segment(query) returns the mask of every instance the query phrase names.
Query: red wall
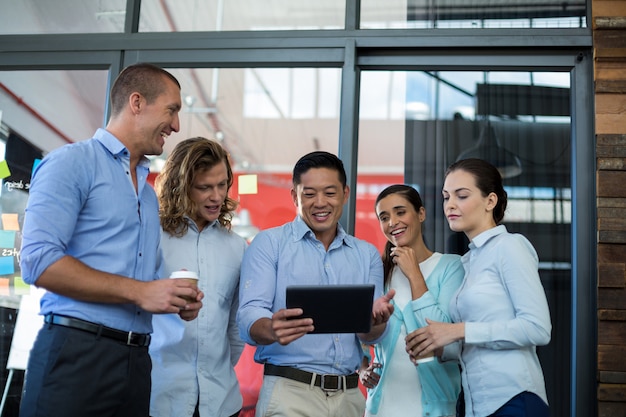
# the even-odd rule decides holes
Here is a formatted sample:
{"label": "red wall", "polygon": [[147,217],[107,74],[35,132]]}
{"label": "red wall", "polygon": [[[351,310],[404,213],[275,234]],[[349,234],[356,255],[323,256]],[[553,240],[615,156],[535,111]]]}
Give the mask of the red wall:
{"label": "red wall", "polygon": [[[294,219],[296,212],[290,193],[291,187],[291,174],[257,173],[257,194],[238,194],[238,177],[244,173],[234,173],[234,183],[230,194],[232,198],[240,201],[240,207],[249,210],[251,222],[261,230],[281,225]],[[357,176],[357,195],[355,229],[355,235],[374,244],[380,250],[384,247],[385,239],[380,230],[374,211],[374,203],[377,195],[385,187],[392,184],[403,183],[403,175],[366,174]],[[155,174],[150,174],[149,181],[153,184]]]}
{"label": "red wall", "polygon": [[[235,182],[231,190],[231,197],[240,200],[240,208],[245,208],[249,211],[252,223],[261,230],[280,225],[293,220],[296,214],[296,210],[291,197],[291,174],[279,174],[257,173],[257,194],[238,194],[238,174],[235,173]],[[357,195],[355,229],[355,235],[374,244],[377,248],[382,249],[385,239],[380,230],[374,211],[375,198],[382,189],[389,185],[403,182],[403,175],[359,175],[357,179]]]}

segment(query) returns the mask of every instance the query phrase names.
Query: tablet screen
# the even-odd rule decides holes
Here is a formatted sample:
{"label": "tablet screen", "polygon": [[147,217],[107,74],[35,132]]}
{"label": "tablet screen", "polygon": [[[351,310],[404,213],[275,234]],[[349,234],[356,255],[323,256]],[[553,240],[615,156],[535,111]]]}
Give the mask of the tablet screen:
{"label": "tablet screen", "polygon": [[286,290],[286,308],[303,308],[302,318],[312,318],[315,329],[312,333],[368,333],[371,328],[374,287],[373,283],[365,285],[324,285],[312,286],[306,285],[288,286]]}

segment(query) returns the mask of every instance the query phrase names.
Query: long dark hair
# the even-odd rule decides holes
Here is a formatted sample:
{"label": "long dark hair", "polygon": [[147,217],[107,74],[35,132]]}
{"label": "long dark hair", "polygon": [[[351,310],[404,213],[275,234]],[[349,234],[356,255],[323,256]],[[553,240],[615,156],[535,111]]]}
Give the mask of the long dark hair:
{"label": "long dark hair", "polygon": [[[409,202],[414,208],[417,213],[424,206],[420,195],[417,190],[410,186],[402,184],[395,184],[388,187],[381,191],[377,197],[375,203],[375,207],[384,198],[393,194],[397,194]],[[392,260],[391,254],[391,250],[393,246],[391,242],[387,239],[382,255],[382,259],[384,271],[384,283],[386,287],[391,279],[391,274],[395,265]]]}
{"label": "long dark hair", "polygon": [[501,175],[497,168],[485,160],[474,158],[470,158],[457,161],[449,166],[445,174],[444,179],[451,173],[458,170],[465,171],[474,177],[477,188],[481,191],[482,196],[485,197],[491,193],[495,193],[498,200],[492,214],[494,220],[497,226],[504,217],[507,204],[507,193],[504,189]]}

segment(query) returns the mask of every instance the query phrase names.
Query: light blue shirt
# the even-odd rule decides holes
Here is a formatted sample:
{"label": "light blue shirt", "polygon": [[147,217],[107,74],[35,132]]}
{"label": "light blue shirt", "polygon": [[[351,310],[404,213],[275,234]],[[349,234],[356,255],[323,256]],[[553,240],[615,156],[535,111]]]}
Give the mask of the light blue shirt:
{"label": "light blue shirt", "polygon": [[[382,364],[379,383],[372,389],[368,389],[367,410],[373,414],[378,414],[381,401],[385,393],[386,380],[394,378],[393,373],[388,373],[385,364],[390,362],[404,324],[407,334],[427,324],[426,319],[442,322],[450,322],[451,320],[447,310],[450,300],[459,287],[463,279],[463,269],[459,255],[443,254],[435,267],[426,279],[428,290],[420,298],[410,301],[402,311],[397,305],[388,323],[388,330],[383,340],[375,346],[376,361]],[[407,366],[413,366],[418,374],[422,392],[421,400],[423,416],[446,416],[455,414],[456,404],[460,389],[460,376],[458,365],[453,362],[441,363],[437,361],[427,362],[414,366],[406,357]],[[393,274],[404,275],[400,268],[394,268]]]}
{"label": "light blue shirt", "polygon": [[490,415],[518,393],[528,391],[536,394],[547,403],[547,399],[543,374],[536,352],[536,346],[549,344],[551,333],[551,321],[545,293],[538,274],[538,257],[531,243],[522,235],[508,233],[504,225],[500,225],[478,235],[470,243],[469,250],[462,258],[465,271],[465,278],[459,290],[450,302],[450,312],[453,322],[465,322],[465,342],[446,347],[446,357],[450,348],[461,346],[462,383],[464,392],[467,417],[480,417]]}
{"label": "light blue shirt", "polygon": [[204,293],[203,306],[195,320],[185,321],[173,314],[154,315],[153,320],[154,331],[150,349],[153,364],[150,415],[154,417],[192,417],[199,398],[200,416],[224,417],[232,415],[242,408],[242,397],[234,368],[245,346],[239,336],[235,318],[239,303],[238,294],[241,261],[247,244],[243,238],[222,226],[216,220],[199,232],[195,223],[188,219],[189,229],[183,237],[174,237],[165,232],[161,233],[161,245],[163,250],[165,277],[174,271],[182,269],[196,271],[199,276],[198,286]]}
{"label": "light blue shirt", "polygon": [[[149,161],[145,157],[136,168],[138,191],[135,191],[130,173],[130,153],[120,141],[104,129],[98,129],[92,139],[64,146],[53,151],[44,158],[33,174],[25,215],[20,264],[25,282],[36,285],[37,280],[48,267],[66,255],[72,256],[91,268],[144,281],[156,280],[160,261],[158,204],[154,190],[146,181],[149,173]],[[151,314],[132,304],[109,304],[80,301],[47,291],[42,297],[40,314],[54,313],[66,315],[98,323],[121,330],[142,333],[151,333]]]}
{"label": "light blue shirt", "polygon": [[[271,318],[274,312],[286,307],[286,286],[292,285],[375,284],[375,298],[382,296],[383,270],[379,253],[373,245],[349,235],[338,224],[337,235],[327,250],[298,215],[295,220],[282,226],[264,231],[257,235],[244,255],[242,266],[240,290],[240,308],[238,314],[239,332],[246,343],[256,345],[249,332],[253,323],[262,318]],[[362,353],[360,342],[355,333],[345,334],[308,334],[285,346],[278,343],[257,346],[255,357],[256,362],[299,368],[306,371],[324,374],[347,374],[355,372],[361,363]]]}

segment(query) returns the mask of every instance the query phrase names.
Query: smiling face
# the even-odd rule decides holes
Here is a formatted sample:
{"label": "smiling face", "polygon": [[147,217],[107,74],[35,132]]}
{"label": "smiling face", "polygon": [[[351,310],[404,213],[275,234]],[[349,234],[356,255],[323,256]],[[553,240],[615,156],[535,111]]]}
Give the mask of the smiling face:
{"label": "smiling face", "polygon": [[195,213],[191,216],[200,231],[210,223],[218,219],[223,205],[227,196],[228,190],[228,173],[226,165],[223,161],[210,168],[196,172],[193,183],[190,190],[190,198],[194,203],[196,207]]}
{"label": "smiling face", "polygon": [[485,196],[477,186],[473,175],[463,170],[459,169],[451,172],[447,175],[442,192],[444,213],[448,221],[451,230],[465,233],[467,237],[471,240],[476,236],[484,231],[496,226],[492,213],[498,199],[495,193],[491,193]]}
{"label": "smiling face", "polygon": [[312,168],[301,175],[299,184],[291,192],[292,198],[298,210],[298,214],[314,233],[317,239],[324,243],[327,248],[337,234],[337,225],[342,214],[344,204],[348,201],[349,187],[343,186],[339,178],[339,174],[336,170],[328,168]]}
{"label": "smiling face", "polygon": [[166,77],[163,77],[164,88],[162,93],[156,97],[152,103],[148,103],[145,98],[138,93],[134,99],[139,103],[135,105],[141,110],[136,115],[139,126],[141,142],[138,146],[140,155],[160,155],[163,151],[165,140],[172,132],[178,132],[180,127],[179,114],[181,107],[181,99],[180,90],[174,82]]}
{"label": "smiling face", "polygon": [[418,247],[422,240],[422,224],[425,219],[425,209],[421,206],[418,211],[406,198],[399,194],[395,193],[382,198],[376,205],[376,213],[380,224],[381,230],[388,240],[396,247],[403,246]]}

